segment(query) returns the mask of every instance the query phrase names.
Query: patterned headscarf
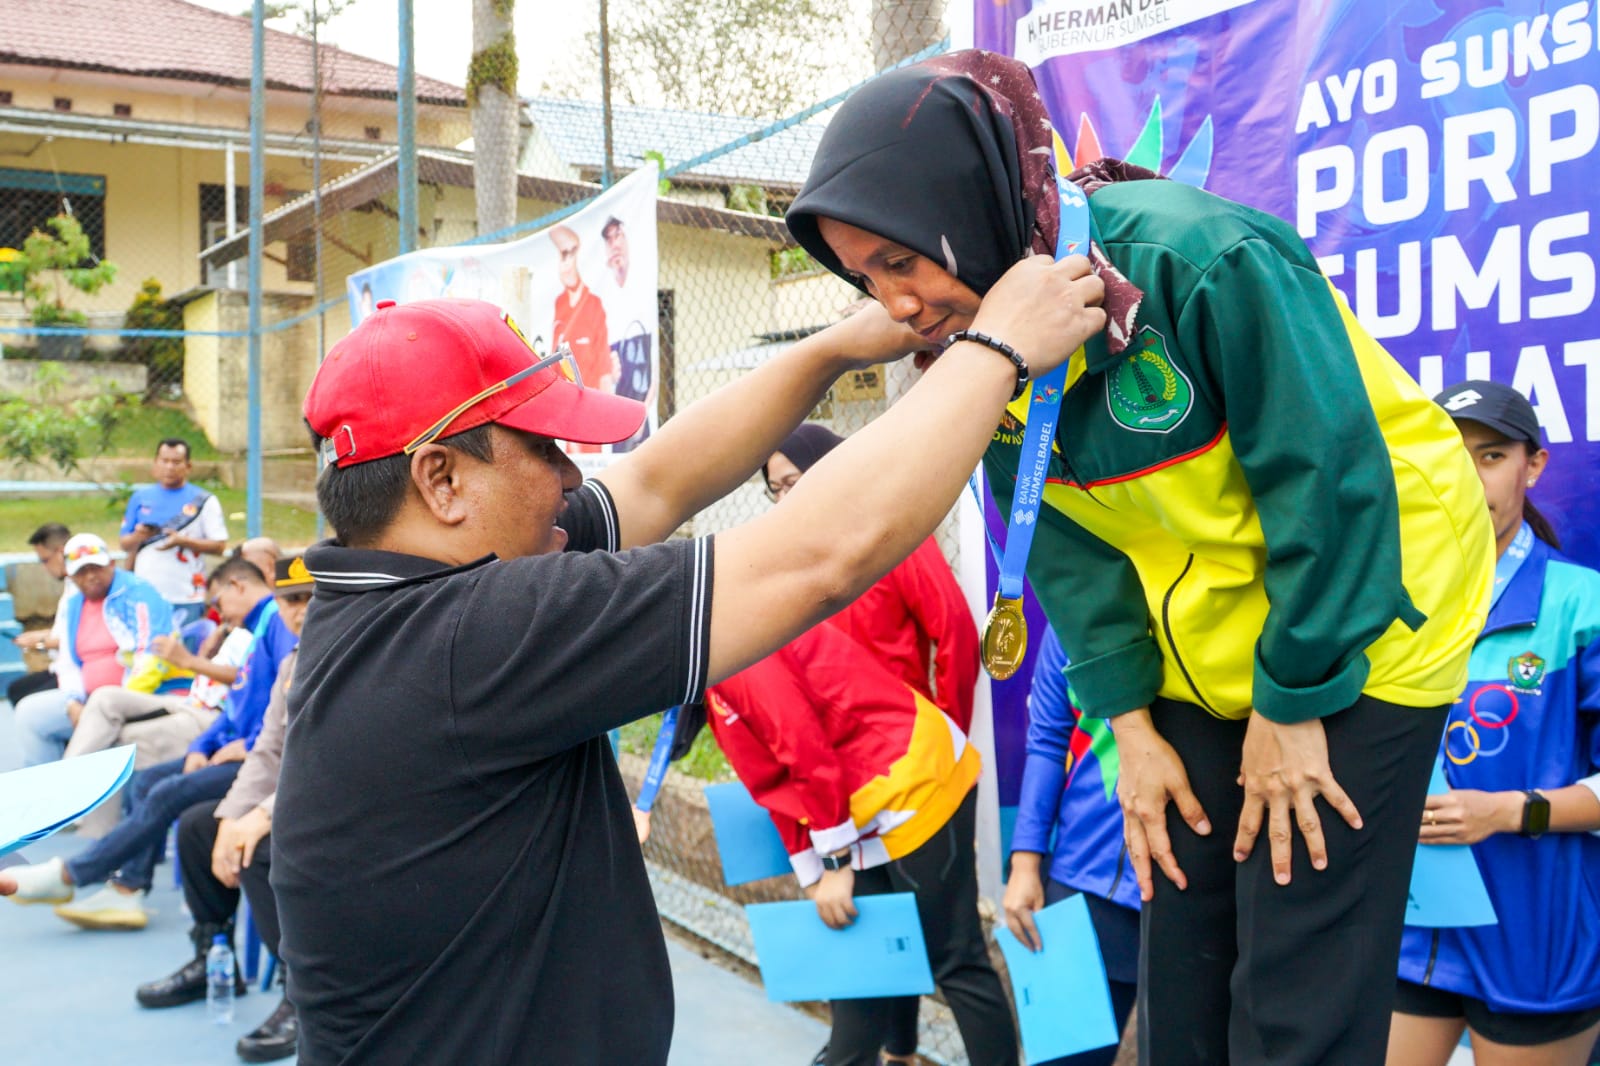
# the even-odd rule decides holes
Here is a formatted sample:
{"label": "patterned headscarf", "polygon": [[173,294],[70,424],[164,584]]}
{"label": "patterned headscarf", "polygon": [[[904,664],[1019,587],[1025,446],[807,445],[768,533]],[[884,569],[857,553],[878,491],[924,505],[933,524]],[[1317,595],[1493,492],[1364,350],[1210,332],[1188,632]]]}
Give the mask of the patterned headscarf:
{"label": "patterned headscarf", "polygon": [[[996,53],[966,49],[882,75],[859,90],[841,108],[821,139],[807,182],[787,214],[787,224],[800,245],[833,272],[856,284],[821,236],[818,219],[831,217],[893,241],[937,263],[982,296],[1010,266],[1029,253],[1054,254],[1060,219],[1052,125],[1028,66]],[[1124,347],[1142,296],[1094,244],[1089,259],[1107,287],[1108,337],[1113,353]],[[1157,177],[1151,172],[1111,160],[1071,175],[1089,194],[1110,181]]]}

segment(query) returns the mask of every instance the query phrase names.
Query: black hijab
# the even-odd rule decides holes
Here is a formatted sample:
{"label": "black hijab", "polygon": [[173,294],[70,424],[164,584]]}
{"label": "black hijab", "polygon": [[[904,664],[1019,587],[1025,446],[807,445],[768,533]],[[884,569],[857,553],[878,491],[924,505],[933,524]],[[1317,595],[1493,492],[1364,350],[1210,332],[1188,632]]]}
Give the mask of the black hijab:
{"label": "black hijab", "polygon": [[[842,442],[842,438],[818,423],[804,423],[784,439],[775,451],[783,455],[803,473],[807,471],[826,454]],[[763,463],[761,469],[763,478],[767,479],[767,463]]]}
{"label": "black hijab", "polygon": [[[864,86],[845,102],[823,135],[807,181],[785,217],[796,242],[831,271],[862,289],[822,238],[817,220],[828,216],[889,239],[942,266],[982,297],[1006,270],[1029,253],[1054,255],[1060,210],[1053,128],[1028,66],[1014,59],[987,51],[965,49],[882,75]],[[1104,284],[1108,350],[1120,353],[1131,334],[1143,293],[1116,269],[1096,242],[1085,252]],[[1068,177],[1089,195],[1108,183],[1159,178],[1153,171],[1104,158],[1079,168]]]}
{"label": "black hijab", "polygon": [[981,296],[1028,250],[1053,253],[1058,219],[1051,127],[1027,66],[993,53],[964,50],[888,73],[864,85],[841,108],[822,136],[807,182],[786,215],[787,224],[800,245],[827,268],[855,284],[819,233],[818,217],[836,218],[901,244],[940,265]]}

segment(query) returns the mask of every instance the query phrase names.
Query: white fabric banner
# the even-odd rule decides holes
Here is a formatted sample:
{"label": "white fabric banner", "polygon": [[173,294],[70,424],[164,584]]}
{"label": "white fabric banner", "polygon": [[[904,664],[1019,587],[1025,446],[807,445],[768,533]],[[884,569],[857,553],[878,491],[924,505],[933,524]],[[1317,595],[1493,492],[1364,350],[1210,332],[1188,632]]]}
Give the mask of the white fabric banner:
{"label": "white fabric banner", "polygon": [[636,437],[613,446],[568,445],[587,477],[605,464],[599,455],[630,450],[657,428],[656,395],[659,384],[657,295],[658,255],[656,216],[657,169],[653,164],[640,168],[559,223],[513,242],[426,249],[400,256],[348,276],[347,287],[352,324],[357,324],[382,301],[404,302],[445,297],[478,299],[496,303],[510,314],[540,356],[564,344],[571,349],[584,384],[644,401],[650,413]]}

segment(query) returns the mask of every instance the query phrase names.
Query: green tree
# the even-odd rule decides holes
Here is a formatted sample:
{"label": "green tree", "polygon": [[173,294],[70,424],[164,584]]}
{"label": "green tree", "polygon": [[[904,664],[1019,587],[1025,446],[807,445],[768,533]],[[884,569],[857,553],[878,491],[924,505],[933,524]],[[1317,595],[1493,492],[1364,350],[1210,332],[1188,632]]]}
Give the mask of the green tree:
{"label": "green tree", "polygon": [[[147,397],[154,397],[163,389],[173,386],[181,387],[183,374],[184,343],[181,337],[130,337],[124,346],[123,358],[128,361],[141,363],[147,367]],[[183,330],[182,310],[175,304],[162,298],[161,282],[152,277],[145,280],[125,316],[124,327],[131,330]]]}
{"label": "green tree", "polygon": [[24,281],[24,301],[35,326],[83,326],[87,324],[86,312],[68,305],[69,291],[73,290],[92,296],[114,280],[117,268],[112,263],[92,258],[89,239],[77,219],[65,213],[47,220],[48,231],[35,229],[25,240],[19,262]]}
{"label": "green tree", "polygon": [[[761,118],[784,117],[863,78],[871,71],[866,36],[852,18],[853,0],[635,0],[614,6],[609,43],[613,99],[628,104]],[[599,34],[594,31],[587,36],[587,51],[571,69],[545,80],[546,90],[568,95],[598,96]]]}

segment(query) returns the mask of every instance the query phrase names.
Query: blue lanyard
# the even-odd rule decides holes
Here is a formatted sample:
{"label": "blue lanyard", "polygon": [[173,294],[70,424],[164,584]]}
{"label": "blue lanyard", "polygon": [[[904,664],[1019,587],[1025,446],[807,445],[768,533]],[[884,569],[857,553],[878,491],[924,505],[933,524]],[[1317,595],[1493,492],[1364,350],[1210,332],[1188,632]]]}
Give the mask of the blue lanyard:
{"label": "blue lanyard", "polygon": [[[1000,569],[996,602],[985,624],[982,642],[983,666],[999,681],[1011,676],[1021,664],[1026,650],[1026,627],[1021,606],[1027,560],[1041,510],[1042,493],[1047,477],[1068,366],[1066,362],[1031,383],[1029,404]],[[1060,205],[1060,225],[1055,253],[1057,261],[1071,254],[1086,253],[1090,235],[1090,214],[1086,195],[1075,185],[1058,174],[1057,181]]]}
{"label": "blue lanyard", "polygon": [[670,755],[675,737],[677,719],[681,708],[675,705],[664,712],[660,731],[644,778],[641,784],[640,794],[634,806],[642,812],[650,812],[662,785],[670,760]]}
{"label": "blue lanyard", "polygon": [[1497,560],[1491,604],[1491,610],[1495,607],[1526,559],[1534,540],[1534,534],[1529,524],[1525,520],[1513,541],[1502,556]]}

